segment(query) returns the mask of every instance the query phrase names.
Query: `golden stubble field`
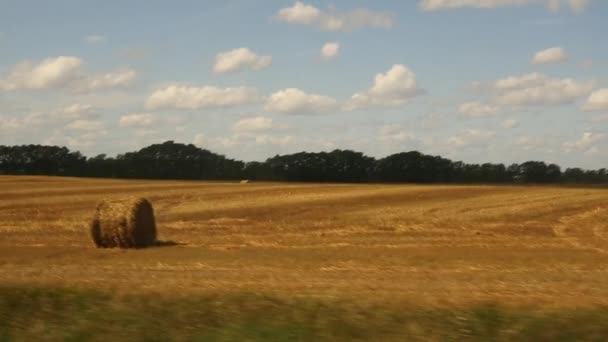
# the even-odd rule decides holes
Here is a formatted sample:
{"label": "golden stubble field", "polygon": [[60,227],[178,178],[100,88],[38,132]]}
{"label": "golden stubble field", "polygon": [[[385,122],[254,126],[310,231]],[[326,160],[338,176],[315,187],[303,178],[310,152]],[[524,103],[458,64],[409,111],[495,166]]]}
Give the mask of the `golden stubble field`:
{"label": "golden stubble field", "polygon": [[[0,284],[8,286],[39,286],[110,290],[118,293],[145,292],[173,295],[232,292],[259,293],[282,297],[314,297],[366,303],[414,303],[422,305],[466,305],[489,301],[507,305],[530,305],[547,307],[608,305],[608,189],[580,188],[491,186],[353,185],[257,183],[245,184],[202,182],[117,180],[1,176],[0,181]],[[155,209],[160,238],[166,246],[137,250],[95,249],[88,233],[88,222],[99,199],[143,195],[151,200]]]}

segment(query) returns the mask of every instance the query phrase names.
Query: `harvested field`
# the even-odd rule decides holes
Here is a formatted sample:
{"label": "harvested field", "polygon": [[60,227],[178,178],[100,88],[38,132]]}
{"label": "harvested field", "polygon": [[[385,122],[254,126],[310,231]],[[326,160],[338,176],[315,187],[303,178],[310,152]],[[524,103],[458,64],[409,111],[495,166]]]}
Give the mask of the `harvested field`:
{"label": "harvested field", "polygon": [[[250,184],[246,187],[225,183],[101,180],[37,177],[2,177],[0,199],[0,270],[6,283],[96,287],[118,287],[127,290],[135,284],[158,291],[175,289],[197,292],[243,290],[287,295],[352,296],[378,301],[389,299],[462,303],[490,299],[509,303],[536,302],[553,305],[608,304],[608,268],[608,191],[604,189],[585,189],[536,187],[369,185]],[[96,250],[90,238],[87,225],[100,198],[119,198],[139,195],[151,200],[155,209],[160,240],[177,246],[137,251]]]}
{"label": "harvested field", "polygon": [[[216,296],[224,294],[230,298],[245,293],[267,296],[285,301],[301,298],[327,303],[351,303],[356,306],[417,307],[440,310],[454,308],[461,310],[489,303],[513,308],[532,307],[536,310],[589,310],[608,307],[608,189],[582,188],[491,186],[358,185],[251,183],[246,186],[235,183],[85,179],[2,176],[0,180],[0,283],[4,288],[65,288],[76,291],[169,297]],[[91,241],[87,225],[100,198],[120,198],[129,196],[147,197],[154,206],[160,246],[139,250],[97,249]]]}

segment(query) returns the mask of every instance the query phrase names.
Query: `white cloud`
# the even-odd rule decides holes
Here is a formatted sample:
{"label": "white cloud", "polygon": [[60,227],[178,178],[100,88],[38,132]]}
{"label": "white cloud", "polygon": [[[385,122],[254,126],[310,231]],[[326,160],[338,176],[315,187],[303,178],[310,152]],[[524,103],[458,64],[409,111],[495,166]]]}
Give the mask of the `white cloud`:
{"label": "white cloud", "polygon": [[481,102],[475,101],[471,102],[464,103],[459,106],[458,111],[462,114],[468,117],[481,117],[490,116],[494,115],[498,113],[499,108],[495,106],[481,103]]}
{"label": "white cloud", "polygon": [[590,2],[590,0],[568,0],[568,3],[571,9],[576,12],[580,13],[584,11],[588,6]]}
{"label": "white cloud", "polygon": [[194,137],[193,142],[193,144],[198,146],[200,147],[204,146],[207,142],[206,136],[202,134],[198,134]]}
{"label": "white cloud", "polygon": [[42,144],[49,145],[53,145],[66,146],[72,149],[79,149],[88,148],[94,145],[99,138],[106,135],[108,132],[101,130],[99,131],[94,131],[86,132],[82,134],[76,134],[68,133],[61,131],[55,131],[52,136],[46,139]]}
{"label": "white cloud", "polygon": [[354,110],[374,105],[383,106],[392,106],[404,104],[408,100],[424,93],[424,90],[418,88],[416,80],[416,74],[403,64],[395,64],[385,73],[380,73],[375,76],[374,84],[368,91],[354,94],[344,107],[345,110]]}
{"label": "white cloud", "polygon": [[558,106],[572,104],[590,94],[595,86],[595,81],[577,80],[566,78],[562,79],[556,78],[551,78],[540,73],[530,73],[522,75],[510,76],[490,83],[474,82],[472,88],[477,91],[485,89],[491,91],[491,96],[484,105],[482,102],[473,102],[462,105],[459,109],[462,114],[467,113],[471,115],[493,114],[502,109],[514,109],[525,107]]}
{"label": "white cloud", "polygon": [[241,71],[246,69],[259,70],[270,66],[272,62],[272,56],[259,56],[247,48],[238,48],[230,51],[219,53],[216,55],[213,70],[216,73],[224,73]]}
{"label": "white cloud", "polygon": [[584,110],[593,111],[608,110],[608,88],[603,88],[593,92],[589,97],[586,102],[583,108]]}
{"label": "white cloud", "polygon": [[144,126],[148,126],[153,124],[157,120],[153,115],[146,113],[132,113],[121,116],[119,122],[120,127]]}
{"label": "white cloud", "polygon": [[44,60],[38,64],[34,65],[29,62],[23,62],[14,67],[7,77],[0,80],[0,89],[8,90],[31,89],[31,90],[65,86],[71,82],[81,77],[82,73],[81,68],[83,64],[82,60],[76,57],[68,56],[61,56],[54,58],[49,58]]}
{"label": "white cloud", "polygon": [[295,139],[291,136],[279,136],[261,135],[257,135],[255,138],[255,143],[263,145],[267,144],[276,145],[285,145],[290,143]]}
{"label": "white cloud", "polygon": [[90,90],[94,90],[114,88],[127,86],[134,80],[136,76],[136,71],[129,69],[120,71],[97,75],[91,76],[87,81],[86,89]]}
{"label": "white cloud", "polygon": [[565,4],[573,11],[579,13],[584,11],[589,6],[589,0],[421,0],[419,3],[419,7],[425,11],[430,11],[465,8],[488,9],[493,9],[501,7],[509,7],[531,5],[535,5],[539,4],[543,5],[549,10],[553,12],[559,11],[563,4]]}
{"label": "white cloud", "polygon": [[425,11],[431,11],[449,9],[466,8],[466,7],[482,9],[488,9],[511,6],[519,6],[527,4],[531,2],[530,0],[422,0],[418,3],[420,8]]}
{"label": "white cloud", "polygon": [[63,109],[63,113],[70,115],[79,115],[86,112],[90,111],[93,107],[90,105],[77,104],[73,104],[69,106],[68,106]]}
{"label": "white cloud", "polygon": [[516,127],[520,124],[519,123],[517,120],[510,118],[512,119],[507,119],[502,122],[501,125],[503,128],[507,129],[511,129]]}
{"label": "white cloud", "polygon": [[553,47],[537,52],[530,63],[535,65],[554,64],[562,63],[568,61],[568,56],[566,51],[561,47]]}
{"label": "white cloud", "polygon": [[538,85],[543,84],[547,77],[539,73],[530,73],[519,76],[510,76],[506,78],[498,80],[493,84],[493,88],[500,90],[505,90],[516,89],[524,87],[529,87]]}
{"label": "white cloud", "polygon": [[22,127],[22,123],[18,119],[13,117],[7,118],[0,116],[0,131],[11,131]]}
{"label": "white cloud", "polygon": [[536,136],[532,137],[528,136],[520,136],[515,139],[514,144],[519,148],[526,151],[535,150],[540,150],[544,149],[548,145],[552,145],[547,142],[543,137]]}
{"label": "white cloud", "polygon": [[532,73],[519,76],[513,76],[499,80],[494,83],[493,88],[498,91],[495,101],[500,105],[520,106],[557,105],[573,103],[578,99],[590,93],[593,89],[595,83],[592,81],[578,81],[571,79],[552,79],[538,73]]}
{"label": "white cloud", "polygon": [[262,131],[271,129],[275,127],[272,118],[265,117],[261,116],[253,117],[245,118],[241,119],[233,125],[232,130],[236,132]]}
{"label": "white cloud", "polygon": [[393,142],[402,142],[414,140],[416,139],[416,134],[404,130],[398,125],[385,125],[378,130],[378,139],[382,141]]}
{"label": "white cloud", "polygon": [[297,88],[289,88],[275,92],[271,95],[266,102],[265,109],[270,112],[293,114],[316,114],[328,112],[337,108],[337,101],[331,97],[313,94],[309,94]]}
{"label": "white cloud", "polygon": [[323,59],[328,60],[335,58],[338,55],[340,47],[340,44],[335,42],[329,42],[325,44],[324,44],[320,51],[320,54]]}
{"label": "white cloud", "polygon": [[87,104],[82,104],[76,103],[55,111],[52,115],[55,118],[72,120],[81,119],[90,119],[98,117],[98,114],[95,113],[95,107],[91,105]]}
{"label": "white cloud", "polygon": [[31,112],[20,119],[20,122],[26,127],[38,126],[43,125],[51,125],[55,123],[60,123],[65,124],[66,119],[63,117],[61,112],[53,112],[49,114],[40,112]]}
{"label": "white cloud", "polygon": [[50,119],[63,120],[70,120],[85,119],[90,118],[94,116],[92,112],[93,110],[93,106],[84,104],[80,104],[76,103],[55,111],[50,114]]}
{"label": "white cloud", "polygon": [[323,11],[313,6],[297,1],[293,6],[280,9],[277,14],[278,19],[288,23],[316,26],[322,30],[333,31],[352,31],[368,27],[373,27],[389,29],[394,23],[392,14],[375,12],[364,8],[359,8],[346,12],[340,12],[332,8],[327,11]]}
{"label": "white cloud", "polygon": [[62,127],[68,123],[73,124],[72,128],[77,127],[83,124],[83,122],[73,123],[80,120],[89,122],[98,116],[93,111],[93,106],[81,104],[73,104],[66,107],[59,108],[44,112],[37,111],[26,113],[17,118],[2,119],[0,116],[0,126],[15,128],[39,126],[44,126],[45,129],[61,126]]}
{"label": "white cloud", "polygon": [[582,152],[586,154],[592,154],[596,153],[599,149],[594,145],[605,138],[605,134],[602,133],[584,132],[582,136],[577,140],[573,142],[567,142],[563,144],[564,151],[567,153],[571,152],[576,151]]}
{"label": "white cloud", "polygon": [[85,37],[85,41],[88,43],[93,44],[103,43],[107,40],[105,36],[99,35],[90,35]]}
{"label": "white cloud", "polygon": [[233,148],[237,146],[244,149],[250,148],[253,144],[258,145],[276,145],[280,146],[290,144],[294,141],[294,137],[289,135],[279,136],[264,134],[241,133],[239,132],[226,137],[221,136],[207,139],[204,135],[200,135],[200,143],[205,143],[210,146],[224,148]]}
{"label": "white cloud", "polygon": [[127,86],[135,77],[137,73],[133,70],[126,70],[104,74],[96,75],[87,75],[83,68],[84,63],[80,58],[72,56],[60,56],[53,58],[48,58],[37,64],[33,64],[30,62],[23,62],[15,66],[6,77],[0,80],[0,90],[39,90],[57,88],[70,88],[74,90],[86,91]]}
{"label": "white cloud", "polygon": [[238,134],[239,133],[226,137],[217,137],[212,139],[207,142],[211,145],[216,145],[216,144],[225,148],[229,148],[243,143],[245,136],[246,135]]}
{"label": "white cloud", "polygon": [[486,143],[490,140],[495,136],[495,132],[491,131],[487,131],[475,129],[468,129],[460,134],[453,136],[448,139],[448,143],[454,146],[459,147],[471,145],[478,145]]}
{"label": "white cloud", "polygon": [[515,141],[515,145],[522,146],[530,145],[533,141],[533,140],[531,137],[527,136],[519,136]]}
{"label": "white cloud", "polygon": [[182,109],[191,109],[189,110],[217,107],[222,107],[249,104],[258,101],[257,91],[252,88],[243,87],[227,88],[220,88],[212,86],[194,87],[172,85],[163,89],[159,89],[151,94],[146,101],[146,108],[151,109],[171,108]]}
{"label": "white cloud", "polygon": [[557,12],[560,10],[561,6],[561,0],[547,0],[547,5],[546,5],[549,11],[553,12]]}
{"label": "white cloud", "polygon": [[83,130],[88,131],[99,130],[103,129],[103,125],[100,121],[83,119],[79,119],[72,122],[65,126],[66,129],[77,130]]}
{"label": "white cloud", "polygon": [[291,7],[289,7],[280,9],[277,15],[280,19],[290,23],[305,24],[313,24],[321,15],[321,11],[317,8],[313,6],[305,4],[299,1],[298,1]]}
{"label": "white cloud", "polygon": [[592,147],[585,151],[584,154],[588,156],[591,156],[596,154],[599,153],[600,150],[599,149],[597,146],[592,146]]}

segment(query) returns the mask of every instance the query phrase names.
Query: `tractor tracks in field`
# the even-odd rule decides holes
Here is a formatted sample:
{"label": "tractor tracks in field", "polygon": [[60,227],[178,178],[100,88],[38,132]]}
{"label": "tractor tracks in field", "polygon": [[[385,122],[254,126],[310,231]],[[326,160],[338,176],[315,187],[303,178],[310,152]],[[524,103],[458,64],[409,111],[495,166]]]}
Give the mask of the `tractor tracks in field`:
{"label": "tractor tracks in field", "polygon": [[589,250],[604,254],[608,254],[608,207],[600,207],[598,206],[573,215],[564,216],[559,219],[559,223],[553,228],[555,235],[573,246],[577,248]]}

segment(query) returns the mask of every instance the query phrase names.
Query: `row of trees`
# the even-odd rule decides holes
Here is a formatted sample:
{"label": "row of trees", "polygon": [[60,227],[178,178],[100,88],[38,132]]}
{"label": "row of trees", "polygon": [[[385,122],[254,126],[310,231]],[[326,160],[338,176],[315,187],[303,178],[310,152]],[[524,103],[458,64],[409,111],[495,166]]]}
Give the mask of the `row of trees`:
{"label": "row of trees", "polygon": [[376,159],[354,151],[347,150],[313,153],[303,152],[287,155],[278,155],[263,162],[243,162],[227,158],[190,144],[182,144],[169,141],[160,144],[154,144],[135,152],[131,152],[112,157],[101,155],[88,159],[79,152],[74,152],[64,147],[33,145],[11,146],[0,146],[0,174],[81,176],[95,177],[161,179],[235,180],[239,179],[316,182],[404,182],[427,183],[608,183],[608,173],[607,169],[587,170],[572,167],[562,172],[558,165],[535,161],[506,166],[502,164],[469,164],[436,156],[425,155],[416,151],[398,153],[380,159]]}

